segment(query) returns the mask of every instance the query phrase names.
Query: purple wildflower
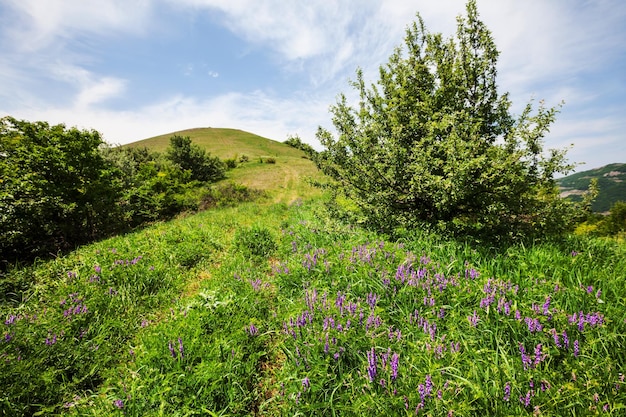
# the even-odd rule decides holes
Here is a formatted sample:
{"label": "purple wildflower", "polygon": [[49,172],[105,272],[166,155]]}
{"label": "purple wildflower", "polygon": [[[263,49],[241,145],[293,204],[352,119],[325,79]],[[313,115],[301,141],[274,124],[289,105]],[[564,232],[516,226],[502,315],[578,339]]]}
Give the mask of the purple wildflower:
{"label": "purple wildflower", "polygon": [[310,381],[308,377],[305,377],[302,381],[302,385],[304,390],[308,389],[310,386]]}
{"label": "purple wildflower", "polygon": [[17,316],[12,314],[10,314],[8,318],[8,319],[5,320],[5,325],[10,325],[14,324],[14,323],[17,318]]}
{"label": "purple wildflower", "polygon": [[573,346],[574,352],[573,352],[575,357],[578,357],[579,353],[579,341],[577,340],[575,340]]}
{"label": "purple wildflower", "polygon": [[178,340],[179,344],[179,351],[181,356],[181,360],[184,356],[184,349],[182,340],[179,336]]}
{"label": "purple wildflower", "polygon": [[425,380],[425,390],[426,396],[430,396],[433,388],[433,384],[432,382],[431,375],[426,375]]}
{"label": "purple wildflower", "polygon": [[542,344],[537,344],[534,351],[535,357],[533,365],[534,366],[538,365],[539,363],[543,361],[544,357],[542,351]]}
{"label": "purple wildflower", "polygon": [[102,273],[101,272],[101,267],[99,265],[95,265],[94,267],[94,271],[98,274]]}
{"label": "purple wildflower", "polygon": [[551,333],[552,333],[555,344],[558,348],[562,348],[562,344],[560,343],[560,339],[559,335],[556,331],[556,329],[551,329]]}
{"label": "purple wildflower", "polygon": [[527,407],[530,405],[531,397],[531,391],[528,391],[526,395],[527,396],[520,396],[519,401],[525,406],[523,407]]}
{"label": "purple wildflower", "polygon": [[563,342],[565,348],[569,348],[569,339],[567,334],[565,330],[564,330],[562,334]]}
{"label": "purple wildflower", "polygon": [[251,336],[255,336],[258,334],[258,330],[254,324],[250,324],[247,330],[250,335]]}
{"label": "purple wildflower", "polygon": [[124,403],[123,400],[119,399],[118,399],[113,402],[113,405],[119,409],[122,409],[124,407]]}
{"label": "purple wildflower", "polygon": [[378,295],[374,293],[370,292],[367,296],[367,299],[366,299],[368,306],[369,304],[370,309],[374,310],[376,306],[378,299]]}
{"label": "purple wildflower", "polygon": [[398,373],[399,358],[399,354],[395,352],[392,356],[391,361],[391,380],[394,381],[396,380]]}
{"label": "purple wildflower", "polygon": [[173,346],[173,342],[170,340],[168,343],[168,348],[170,352],[172,357],[175,358],[177,357],[177,355],[175,350]]}
{"label": "purple wildflower", "polygon": [[472,316],[468,316],[468,321],[469,321],[471,326],[474,327],[476,327],[479,320],[480,319],[476,312],[476,310],[475,309]]}
{"label": "purple wildflower", "polygon": [[373,346],[369,352],[367,352],[368,366],[368,375],[370,382],[374,382],[377,372],[377,361],[376,354],[374,348]]}
{"label": "purple wildflower", "polygon": [[506,402],[510,401],[511,387],[510,381],[505,384],[504,391],[504,395],[503,400]]}
{"label": "purple wildflower", "polygon": [[520,343],[519,348],[521,355],[522,362],[524,370],[528,370],[532,362],[530,358],[526,353],[524,346]]}
{"label": "purple wildflower", "polygon": [[545,301],[543,305],[543,315],[549,315],[550,304],[551,302],[551,298],[548,296]]}

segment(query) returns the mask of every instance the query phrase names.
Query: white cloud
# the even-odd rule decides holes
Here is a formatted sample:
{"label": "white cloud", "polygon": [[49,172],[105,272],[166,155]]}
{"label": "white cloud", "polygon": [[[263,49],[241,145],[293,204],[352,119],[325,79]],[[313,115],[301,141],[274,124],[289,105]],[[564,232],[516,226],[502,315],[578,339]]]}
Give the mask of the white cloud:
{"label": "white cloud", "polygon": [[[331,124],[328,109],[339,92],[352,93],[348,82],[357,67],[363,68],[367,81],[374,82],[378,77],[378,66],[386,62],[394,47],[402,44],[406,26],[420,13],[428,29],[451,37],[456,32],[456,16],[465,12],[465,0],[438,2],[427,0],[347,0],[341,1],[223,0],[0,0],[0,106],[0,110],[30,120],[48,120],[100,130],[112,142],[127,142],[170,131],[199,126],[235,127],[280,140],[288,134],[297,134],[312,143],[317,126]],[[575,159],[591,155],[591,150],[617,143],[618,133],[626,128],[622,117],[625,107],[623,102],[612,103],[612,113],[586,111],[586,107],[597,106],[606,91],[590,89],[586,80],[607,76],[606,67],[623,64],[626,33],[626,3],[620,0],[573,1],[569,0],[527,0],[520,2],[497,0],[477,0],[480,16],[492,32],[501,55],[498,80],[502,91],[510,91],[514,105],[521,107],[532,97],[544,99],[550,107],[564,98],[566,104],[549,138],[558,146],[575,142]],[[219,24],[247,42],[250,49],[272,58],[278,70],[296,80],[291,95],[278,96],[268,91],[222,93],[211,98],[176,95],[150,103],[141,103],[132,111],[105,109],[105,101],[122,96],[134,88],[130,81],[101,69],[97,57],[85,46],[94,39],[100,42],[123,35],[132,35],[149,43],[148,29],[162,27],[174,33],[181,28],[167,24],[172,13],[188,13],[208,19],[204,24]],[[227,81],[234,83],[228,67],[204,64],[200,60],[177,67],[181,73],[216,78],[214,85]],[[623,90],[626,83],[622,74],[612,85]]]}
{"label": "white cloud", "polygon": [[[76,33],[89,34],[109,34],[119,32],[140,33],[145,29],[149,21],[152,1],[148,0],[44,0],[2,0],[13,10],[14,16],[9,16],[13,20],[10,25],[10,30],[5,34],[10,37],[17,50],[26,51],[36,51],[49,46],[54,43],[72,38]],[[7,22],[5,17],[5,26]]]}

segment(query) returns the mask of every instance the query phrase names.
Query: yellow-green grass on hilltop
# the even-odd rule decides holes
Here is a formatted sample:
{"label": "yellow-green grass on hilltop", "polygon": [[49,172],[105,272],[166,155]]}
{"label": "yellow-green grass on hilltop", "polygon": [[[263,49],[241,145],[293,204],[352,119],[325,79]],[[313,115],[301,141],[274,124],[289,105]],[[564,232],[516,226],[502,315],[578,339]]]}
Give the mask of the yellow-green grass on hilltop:
{"label": "yellow-green grass on hilltop", "polygon": [[[134,142],[124,146],[131,147],[145,147],[156,152],[165,152],[172,136],[177,135],[190,137],[193,143],[207,150],[212,156],[216,156],[222,159],[235,159],[239,161],[242,156],[248,157],[248,162],[238,163],[237,168],[228,171],[226,181],[233,181],[248,187],[265,191],[271,197],[271,201],[289,203],[299,198],[306,198],[319,195],[320,191],[309,184],[309,179],[319,178],[321,174],[312,161],[307,158],[304,152],[280,142],[262,137],[242,130],[222,128],[195,128],[170,133]],[[276,163],[267,163],[269,159],[273,159]]]}

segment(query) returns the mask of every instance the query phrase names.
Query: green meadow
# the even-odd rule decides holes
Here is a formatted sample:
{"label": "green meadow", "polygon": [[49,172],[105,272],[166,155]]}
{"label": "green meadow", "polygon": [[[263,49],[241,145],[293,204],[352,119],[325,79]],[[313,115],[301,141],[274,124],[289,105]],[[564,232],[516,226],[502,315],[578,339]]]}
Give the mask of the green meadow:
{"label": "green meadow", "polygon": [[[571,236],[549,242],[490,247],[445,238],[422,230],[408,230],[388,236],[342,222],[325,211],[325,194],[308,182],[320,177],[312,162],[284,145],[235,130],[208,129],[181,132],[223,159],[247,155],[250,160],[229,171],[227,180],[267,191],[265,199],[193,213],[84,246],[64,256],[11,268],[1,276],[4,290],[0,304],[0,416],[241,416],[384,416],[491,416],[536,415],[547,416],[626,415],[626,245],[614,239]],[[167,142],[157,138],[134,144],[159,150]],[[275,158],[273,165],[260,160],[269,157]]]}

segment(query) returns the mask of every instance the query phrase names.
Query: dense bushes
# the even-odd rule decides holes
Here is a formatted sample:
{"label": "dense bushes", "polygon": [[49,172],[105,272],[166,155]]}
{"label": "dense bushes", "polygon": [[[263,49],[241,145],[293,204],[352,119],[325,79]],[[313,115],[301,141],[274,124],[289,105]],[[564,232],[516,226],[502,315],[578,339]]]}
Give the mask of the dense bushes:
{"label": "dense bushes", "polygon": [[98,132],[67,128],[63,124],[52,126],[44,122],[19,121],[11,117],[0,118],[0,263],[24,261],[70,249],[78,245],[154,221],[167,219],[183,211],[232,203],[236,199],[249,200],[257,195],[241,186],[220,191],[207,185],[225,177],[225,164],[216,157],[212,157],[186,137],[174,136],[166,153],[161,154],[142,149],[106,146]]}
{"label": "dense bushes", "polygon": [[495,240],[523,237],[538,237],[567,230],[572,217],[571,205],[559,198],[554,179],[555,173],[567,173],[570,168],[560,150],[544,151],[543,137],[547,134],[558,110],[540,104],[535,111],[529,103],[519,116],[512,115],[508,94],[498,94],[496,81],[498,52],[490,32],[479,19],[475,1],[468,1],[466,16],[459,17],[456,38],[444,39],[442,35],[429,33],[420,19],[407,29],[404,48],[397,48],[385,66],[380,66],[380,80],[369,89],[360,70],[353,85],[359,95],[359,102],[353,108],[344,94],[331,109],[336,134],[320,127],[317,137],[325,149],[314,158],[322,171],[334,180],[328,186],[336,191],[339,208],[346,197],[356,208],[354,218],[378,229],[412,228],[426,225],[436,230],[456,234],[468,234]]}
{"label": "dense bushes", "polygon": [[203,149],[196,145],[192,144],[190,137],[183,137],[175,135],[170,138],[170,146],[167,151],[166,156],[169,160],[178,165],[182,170],[191,172],[191,180],[214,182],[225,178],[225,164],[216,157],[212,157]]}
{"label": "dense bushes", "polygon": [[122,187],[120,172],[108,163],[97,150],[103,141],[97,131],[80,131],[75,128],[68,129],[63,125],[51,126],[43,122],[30,123],[9,117],[0,119],[0,255],[0,259],[25,258],[59,250],[105,235],[114,229],[119,212],[117,203]]}
{"label": "dense bushes", "polygon": [[605,216],[601,214],[590,214],[585,222],[579,224],[576,230],[577,234],[596,236],[603,236],[626,237],[626,202],[618,201],[612,205],[609,214]]}

